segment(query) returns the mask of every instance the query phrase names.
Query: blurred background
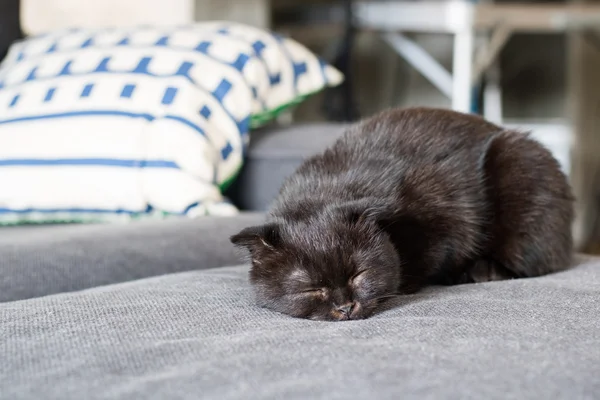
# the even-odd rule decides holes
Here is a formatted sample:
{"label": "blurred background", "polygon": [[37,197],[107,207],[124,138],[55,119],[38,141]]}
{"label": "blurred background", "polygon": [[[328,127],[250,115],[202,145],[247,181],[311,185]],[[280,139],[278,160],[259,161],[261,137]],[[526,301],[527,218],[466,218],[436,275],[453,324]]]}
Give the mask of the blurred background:
{"label": "blurred background", "polygon": [[497,123],[533,131],[534,135],[551,149],[571,179],[577,199],[577,220],[574,229],[578,248],[595,253],[600,239],[598,216],[600,185],[600,145],[596,136],[600,105],[598,91],[600,84],[600,2],[543,0],[523,2],[508,1],[350,0],[116,0],[97,2],[78,0],[0,0],[0,55],[15,38],[42,32],[69,24],[102,25],[108,20],[117,25],[148,23],[157,24],[172,24],[212,20],[230,20],[276,31],[296,39],[342,71],[348,77],[342,86],[320,93],[279,119],[281,124],[320,121],[349,122],[392,106],[438,106],[480,114]]}

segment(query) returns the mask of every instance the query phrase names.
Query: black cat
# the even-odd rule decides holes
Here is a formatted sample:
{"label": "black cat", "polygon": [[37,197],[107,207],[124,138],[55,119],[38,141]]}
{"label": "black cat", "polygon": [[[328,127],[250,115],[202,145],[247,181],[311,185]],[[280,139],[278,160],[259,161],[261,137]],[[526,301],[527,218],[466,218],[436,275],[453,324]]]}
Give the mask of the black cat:
{"label": "black cat", "polygon": [[246,228],[230,238],[234,244],[248,249],[253,260],[250,276],[260,305],[292,316],[320,320],[362,319],[370,316],[382,300],[397,295],[412,293],[429,284],[453,284],[538,276],[568,268],[572,254],[573,196],[566,177],[549,151],[525,134],[504,129],[475,116],[439,109],[414,108],[386,111],[355,125],[331,147],[307,160],[285,181],[264,225]]}

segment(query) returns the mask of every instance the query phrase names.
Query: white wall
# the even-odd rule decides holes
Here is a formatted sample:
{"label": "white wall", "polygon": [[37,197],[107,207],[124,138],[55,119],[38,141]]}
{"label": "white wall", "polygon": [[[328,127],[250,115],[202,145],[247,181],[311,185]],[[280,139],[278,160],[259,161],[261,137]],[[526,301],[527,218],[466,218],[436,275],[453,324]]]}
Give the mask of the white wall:
{"label": "white wall", "polygon": [[92,27],[109,26],[123,26],[141,24],[165,25],[186,23],[194,21],[219,20],[227,20],[245,23],[259,27],[268,28],[270,24],[270,0],[104,0],[100,1],[90,0],[21,0],[22,18],[22,26],[27,34],[36,34],[65,27],[78,26]]}
{"label": "white wall", "polygon": [[262,28],[268,28],[270,25],[270,0],[195,0],[195,18],[197,21],[216,20],[225,20],[243,23]]}
{"label": "white wall", "polygon": [[194,21],[194,0],[57,0],[21,0],[22,24],[24,31],[29,34],[36,34],[55,29],[74,26],[96,27],[101,26],[123,26],[141,24],[179,24]]}

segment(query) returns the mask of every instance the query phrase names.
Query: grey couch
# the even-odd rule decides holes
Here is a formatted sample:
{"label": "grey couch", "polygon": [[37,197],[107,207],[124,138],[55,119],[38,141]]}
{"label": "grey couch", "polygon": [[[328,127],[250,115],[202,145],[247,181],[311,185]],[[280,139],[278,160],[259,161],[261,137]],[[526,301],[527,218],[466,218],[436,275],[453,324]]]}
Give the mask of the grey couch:
{"label": "grey couch", "polygon": [[0,229],[0,400],[39,399],[542,399],[600,399],[600,259],[579,256],[571,270],[540,278],[447,287],[432,287],[420,293],[399,298],[369,320],[334,323],[306,321],[283,316],[254,306],[247,278],[248,270],[228,241],[228,236],[245,226],[262,221],[262,212],[276,193],[282,178],[296,167],[302,158],[336,139],[342,128],[335,126],[313,126],[281,131],[265,131],[255,135],[246,167],[229,195],[246,211],[238,217],[135,223],[124,225],[54,226]]}

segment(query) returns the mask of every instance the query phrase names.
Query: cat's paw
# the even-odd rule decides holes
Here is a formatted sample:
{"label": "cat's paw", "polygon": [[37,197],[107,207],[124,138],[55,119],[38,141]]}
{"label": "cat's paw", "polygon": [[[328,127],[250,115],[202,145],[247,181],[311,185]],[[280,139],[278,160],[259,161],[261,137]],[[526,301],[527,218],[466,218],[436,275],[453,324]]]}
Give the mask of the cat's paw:
{"label": "cat's paw", "polygon": [[464,273],[465,277],[464,278],[467,282],[463,283],[476,283],[514,279],[516,276],[499,263],[493,260],[483,258],[473,262],[473,263]]}

